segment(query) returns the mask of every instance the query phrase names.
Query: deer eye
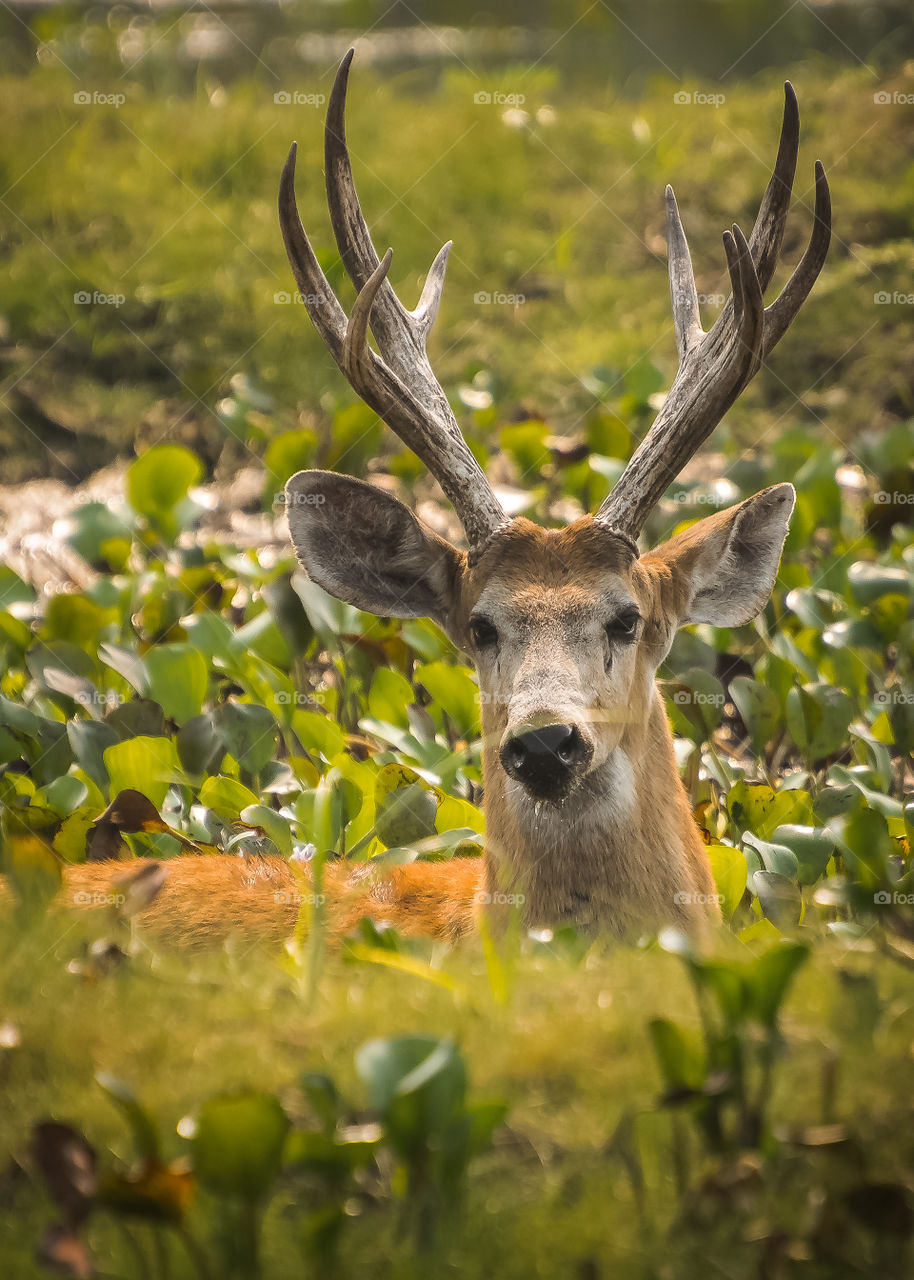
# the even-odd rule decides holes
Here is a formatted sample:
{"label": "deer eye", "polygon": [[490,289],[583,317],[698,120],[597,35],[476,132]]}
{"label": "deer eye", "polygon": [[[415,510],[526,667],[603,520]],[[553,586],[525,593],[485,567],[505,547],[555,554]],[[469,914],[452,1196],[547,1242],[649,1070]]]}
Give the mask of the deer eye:
{"label": "deer eye", "polygon": [[607,623],[605,628],[608,640],[626,643],[634,640],[641,617],[640,613],[635,609],[629,609],[623,611]]}
{"label": "deer eye", "polygon": [[498,632],[491,620],[483,616],[475,616],[470,618],[469,627],[470,635],[474,645],[478,648],[485,648],[495,645],[498,640]]}

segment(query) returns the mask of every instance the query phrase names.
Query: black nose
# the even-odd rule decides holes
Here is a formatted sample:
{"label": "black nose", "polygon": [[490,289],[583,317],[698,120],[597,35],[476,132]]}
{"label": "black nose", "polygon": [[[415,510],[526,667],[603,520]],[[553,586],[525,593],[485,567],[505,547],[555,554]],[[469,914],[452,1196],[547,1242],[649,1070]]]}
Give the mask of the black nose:
{"label": "black nose", "polygon": [[501,762],[507,773],[522,784],[537,798],[556,799],[566,793],[575,777],[590,761],[592,749],[575,725],[554,724],[517,733],[507,740],[501,751]]}

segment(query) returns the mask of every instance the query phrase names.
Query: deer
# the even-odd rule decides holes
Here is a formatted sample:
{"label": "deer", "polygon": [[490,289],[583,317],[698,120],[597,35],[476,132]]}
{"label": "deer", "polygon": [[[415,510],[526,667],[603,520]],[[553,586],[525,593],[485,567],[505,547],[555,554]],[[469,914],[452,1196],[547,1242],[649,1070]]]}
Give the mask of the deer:
{"label": "deer", "polygon": [[[666,187],[668,268],[679,369],[656,417],[599,510],[556,529],[507,515],[465,439],[425,348],[441,300],[450,241],[435,256],[415,310],[407,311],[389,283],[392,249],[379,258],[357,195],[344,128],[351,49],[336,73],[325,125],[325,180],[331,224],[343,264],[357,294],[349,316],[330,287],[299,217],[295,191],[296,145],[291,147],[280,181],[279,218],[287,256],[311,322],[349,385],[419,458],[447,497],[466,535],[463,549],[426,526],[392,494],[358,478],[324,470],[300,470],[285,486],[289,534],[300,565],[331,596],[382,618],[431,618],[474,664],[480,685],[485,825],[484,856],[397,865],[327,863],[331,927],[345,931],[362,916],[393,923],[404,932],[456,939],[471,933],[482,911],[503,922],[507,902],[529,929],[568,923],[625,938],[670,924],[696,934],[721,919],[707,853],[676,765],[672,733],[655,675],[680,627],[698,623],[737,628],[757,617],[771,596],[796,495],[791,483],[780,483],[694,523],[657,547],[642,551],[637,540],[658,501],[763,365],[802,307],[824,265],[831,233],[830,193],[823,165],[816,160],[813,229],[798,265],[773,301],[763,302],[780,254],[797,165],[800,123],[796,95],[788,81],[777,159],[748,240],[737,224],[722,234],[731,294],[708,332],[703,328],[690,253],[673,189]],[[167,938],[220,937],[234,929],[281,940],[294,929],[302,871],[280,858],[190,857],[161,863],[160,885],[140,917]],[[108,891],[126,868],[117,862],[69,869],[69,892]]]}

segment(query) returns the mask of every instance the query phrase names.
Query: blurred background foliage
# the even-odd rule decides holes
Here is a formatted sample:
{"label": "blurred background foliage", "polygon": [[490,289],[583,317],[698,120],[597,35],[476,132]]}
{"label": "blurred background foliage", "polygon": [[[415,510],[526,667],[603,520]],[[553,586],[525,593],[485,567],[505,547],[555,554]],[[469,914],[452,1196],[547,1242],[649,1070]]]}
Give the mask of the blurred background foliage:
{"label": "blurred background foliage", "polygon": [[[907,358],[914,171],[910,163],[911,18],[905,6],[695,4],[650,6],[496,6],[461,17],[459,6],[239,5],[184,11],[178,7],[23,5],[0,12],[2,253],[5,261],[0,432],[9,481],[47,471],[75,480],[116,454],[167,437],[190,444],[211,468],[262,453],[271,437],[293,426],[315,431],[324,457],[334,415],[353,400],[295,301],[275,219],[277,176],[291,139],[300,141],[298,198],[333,285],[342,285],[321,188],[323,104],[340,54],[361,29],[349,108],[349,134],[362,199],[379,244],[395,246],[392,282],[409,299],[442,241],[456,240],[432,355],[444,384],[472,410],[494,405],[498,422],[545,418],[557,435],[574,432],[594,409],[668,386],[675,368],[664,263],[662,190],[670,180],[679,194],[709,318],[727,287],[720,231],[733,220],[750,225],[775,152],[784,73],[797,82],[803,129],[796,198],[784,254],[794,258],[808,232],[813,158],[822,157],[832,181],[836,230],[827,271],[783,347],[722,430],[750,445],[787,417],[843,442],[911,412],[912,376]],[[358,471],[368,460],[357,449],[340,457]]]}

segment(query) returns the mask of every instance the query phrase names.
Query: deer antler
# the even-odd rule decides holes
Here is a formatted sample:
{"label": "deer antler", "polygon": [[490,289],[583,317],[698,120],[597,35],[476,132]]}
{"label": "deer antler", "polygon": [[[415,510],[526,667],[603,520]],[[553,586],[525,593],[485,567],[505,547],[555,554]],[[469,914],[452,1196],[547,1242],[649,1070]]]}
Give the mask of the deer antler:
{"label": "deer antler", "polygon": [[[333,358],[356,392],[424,463],[455,508],[465,530],[472,555],[478,553],[506,516],[463,437],[445,394],[434,375],[426,353],[426,341],[439,306],[451,242],[444,245],[431,266],[417,308],[411,312],[402,305],[386,278],[393,258],[391,249],[379,260],[356,194],[345,136],[344,115],[349,68],[354,51],[350,49],[340,65],[331,94],[325,129],[326,191],[333,230],[346,271],[359,293],[349,319],[328,283],[300,221],[294,190],[296,147],[293,143],[282,174],[279,198],[280,223],[289,260],[309,316]],[[377,342],[380,356],[368,345],[369,324]]]}
{"label": "deer antler", "polygon": [[737,224],[722,236],[733,293],[708,334],[701,327],[698,299],[689,251],[672,187],[666,187],[668,256],[673,317],[680,364],[672,386],[654,422],[614,488],[599,509],[596,519],[635,539],[666,488],[709,435],[789,327],[809,293],[824,264],[831,233],[830,193],[823,166],[815,161],[816,189],[814,224],[807,250],[782,291],[767,308],[762,297],[773,276],[784,232],[796,168],[799,140],[799,115],[795,91],[787,81],[782,129],[776,163],[748,243]]}

